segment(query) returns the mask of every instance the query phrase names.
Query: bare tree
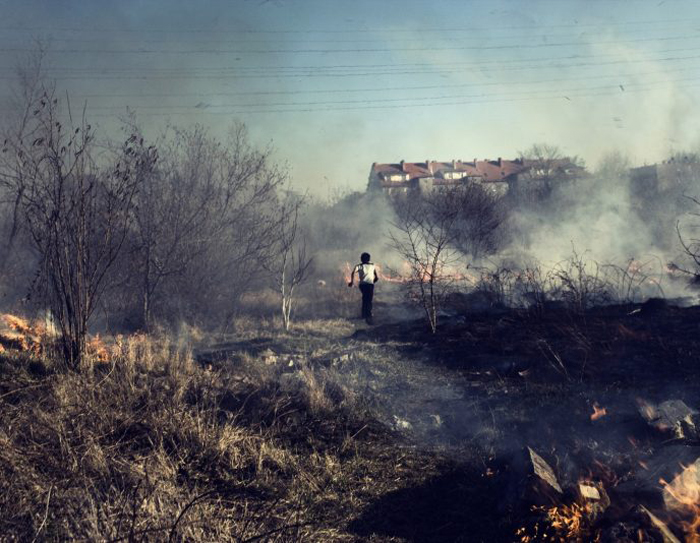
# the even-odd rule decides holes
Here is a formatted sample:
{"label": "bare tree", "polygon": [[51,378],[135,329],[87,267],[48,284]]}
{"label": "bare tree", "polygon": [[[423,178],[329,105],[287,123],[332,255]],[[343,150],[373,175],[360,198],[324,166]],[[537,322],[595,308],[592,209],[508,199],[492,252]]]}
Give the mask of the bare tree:
{"label": "bare tree", "polygon": [[451,204],[456,210],[456,218],[452,227],[454,231],[454,246],[464,255],[476,259],[483,255],[493,254],[503,242],[505,234],[502,227],[507,219],[507,215],[504,203],[501,197],[489,192],[477,183],[468,183],[455,190],[450,191]]}
{"label": "bare tree", "polygon": [[21,204],[26,189],[24,155],[11,152],[14,146],[13,142],[34,141],[34,133],[38,128],[34,122],[35,112],[40,110],[46,89],[53,89],[44,79],[44,70],[46,51],[44,44],[38,43],[36,49],[16,64],[15,70],[17,79],[12,89],[12,95],[7,106],[15,115],[2,130],[3,151],[0,155],[0,189],[5,197],[3,203],[6,207],[6,235],[2,252],[3,257],[0,261],[0,277],[6,272],[8,267],[14,260],[16,244],[22,226],[21,213]]}
{"label": "bare tree", "polygon": [[526,164],[532,166],[533,170],[537,172],[537,176],[544,179],[555,179],[563,174],[561,170],[562,166],[575,166],[580,168],[584,168],[584,160],[577,156],[565,156],[557,145],[542,143],[536,143],[527,149],[519,152],[519,158]]}
{"label": "bare tree", "polygon": [[617,181],[619,182],[628,178],[631,165],[629,157],[618,150],[613,150],[603,155],[598,164],[595,172],[596,176],[604,182]]}
{"label": "bare tree", "polygon": [[290,328],[292,311],[295,301],[296,289],[307,279],[313,263],[313,257],[308,257],[306,239],[299,226],[299,212],[304,201],[289,195],[281,211],[284,216],[284,220],[280,225],[277,241],[277,256],[268,267],[270,271],[276,279],[281,298],[281,308],[284,328],[287,332]]}
{"label": "bare tree", "polygon": [[[154,318],[166,316],[191,319],[201,317],[231,319],[236,300],[260,275],[259,270],[276,253],[277,231],[285,216],[279,210],[277,190],[286,180],[286,170],[271,164],[271,149],[258,150],[250,144],[245,126],[239,123],[233,125],[227,141],[220,142],[199,125],[189,129],[170,128],[151,145],[140,136],[135,144],[140,155],[158,152],[158,165],[143,180],[133,211],[134,219],[120,281],[138,293],[136,326],[148,330]],[[134,120],[127,122],[128,130],[140,133]]]}
{"label": "bare tree", "polygon": [[538,143],[519,153],[519,158],[528,170],[527,174],[520,175],[511,196],[516,204],[531,204],[540,205],[549,200],[560,186],[562,181],[576,179],[584,165],[583,160],[576,156],[572,157],[565,157],[558,146],[544,143]]}
{"label": "bare tree", "polygon": [[207,242],[214,233],[211,227],[213,221],[212,216],[217,210],[219,191],[214,174],[217,145],[209,145],[201,128],[196,128],[191,132],[177,131],[173,141],[162,141],[155,145],[148,145],[134,125],[139,136],[135,142],[137,154],[143,156],[162,156],[157,167],[151,170],[143,179],[132,210],[133,223],[129,244],[129,258],[131,266],[127,266],[127,272],[136,284],[139,295],[139,328],[149,329],[151,325],[154,298],[159,294],[161,287],[169,287],[168,280],[174,277],[184,275],[192,264],[202,257],[208,247]]}
{"label": "bare tree", "polygon": [[556,145],[545,143],[535,143],[525,150],[519,152],[520,158],[526,160],[537,161],[543,163],[550,163],[554,161],[562,159],[563,155],[560,148]]}
{"label": "bare tree", "polygon": [[460,215],[460,209],[455,196],[462,187],[439,189],[423,195],[410,195],[396,202],[397,218],[393,225],[397,231],[389,233],[392,245],[407,262],[410,270],[410,276],[406,284],[410,297],[417,301],[423,310],[432,334],[437,331],[438,321],[438,313],[451,286],[452,278],[447,269],[449,265],[456,261],[458,253],[454,246],[458,233],[457,225]]}
{"label": "bare tree", "polygon": [[396,200],[394,206],[397,218],[393,224],[395,231],[389,233],[391,244],[408,263],[411,275],[407,283],[409,296],[421,306],[431,330],[434,334],[438,324],[438,313],[447,295],[453,290],[454,284],[459,277],[460,266],[465,266],[465,259],[475,259],[482,255],[494,252],[498,247],[501,240],[501,227],[506,217],[502,199],[474,183],[467,183],[453,187],[442,187],[426,193],[410,194]]}
{"label": "bare tree", "polygon": [[40,267],[35,288],[48,304],[60,329],[63,354],[68,365],[77,369],[84,355],[88,324],[103,291],[106,273],[115,261],[126,235],[130,210],[138,182],[137,171],[150,167],[139,158],[134,158],[131,142],[126,142],[121,150],[120,158],[113,166],[101,168],[95,162],[94,134],[83,113],[80,123],[73,122],[69,103],[63,115],[54,89],[45,87],[40,100],[25,122],[24,131],[15,137],[6,139],[2,151],[9,158],[3,163],[2,176],[13,180],[17,191],[18,207],[40,259]]}

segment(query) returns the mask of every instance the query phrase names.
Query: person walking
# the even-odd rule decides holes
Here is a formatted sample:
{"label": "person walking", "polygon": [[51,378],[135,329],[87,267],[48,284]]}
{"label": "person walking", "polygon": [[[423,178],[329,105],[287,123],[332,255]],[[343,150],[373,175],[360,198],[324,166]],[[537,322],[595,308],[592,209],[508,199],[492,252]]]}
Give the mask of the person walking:
{"label": "person walking", "polygon": [[348,284],[349,288],[353,286],[356,271],[358,275],[358,285],[362,295],[362,317],[369,325],[373,324],[372,306],[374,290],[374,285],[379,279],[375,265],[370,260],[370,254],[365,252],[361,254],[361,263],[355,266],[351,274],[350,281]]}

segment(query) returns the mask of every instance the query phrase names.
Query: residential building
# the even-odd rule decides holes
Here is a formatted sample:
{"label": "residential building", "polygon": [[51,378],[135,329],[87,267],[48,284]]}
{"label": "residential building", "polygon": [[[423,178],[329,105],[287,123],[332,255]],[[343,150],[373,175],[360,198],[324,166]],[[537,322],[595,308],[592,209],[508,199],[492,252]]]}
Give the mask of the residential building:
{"label": "residential building", "polygon": [[504,160],[500,157],[496,160],[474,160],[470,162],[459,160],[444,162],[428,160],[415,163],[402,161],[398,164],[386,163],[373,163],[370,172],[368,190],[381,190],[389,194],[408,193],[414,190],[426,191],[442,186],[453,186],[468,182],[477,182],[500,196],[508,193],[518,182],[551,180],[556,179],[572,179],[584,175],[584,169],[576,165],[569,159],[543,160],[530,160],[524,159]]}

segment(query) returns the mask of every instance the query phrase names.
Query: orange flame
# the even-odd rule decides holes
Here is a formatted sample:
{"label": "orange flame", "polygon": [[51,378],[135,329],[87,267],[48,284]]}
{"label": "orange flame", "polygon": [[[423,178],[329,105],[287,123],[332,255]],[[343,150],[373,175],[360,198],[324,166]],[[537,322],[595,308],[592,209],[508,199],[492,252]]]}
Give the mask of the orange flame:
{"label": "orange flame", "polygon": [[20,317],[14,315],[8,314],[4,314],[1,318],[5,321],[9,328],[21,334],[30,334],[32,331],[31,327],[28,321]]}
{"label": "orange flame", "polygon": [[637,402],[640,408],[641,413],[645,417],[647,421],[655,420],[658,416],[656,408],[654,405],[638,397]]}
{"label": "orange flame", "polygon": [[2,314],[0,319],[5,325],[5,329],[0,329],[0,343],[3,349],[13,349],[26,352],[32,352],[39,355],[43,349],[43,337],[45,334],[45,328],[38,323],[31,324],[28,320],[17,316],[9,314]]}
{"label": "orange flame", "polygon": [[94,357],[101,362],[106,362],[109,358],[109,352],[106,346],[98,334],[89,339],[87,346],[87,350],[88,354]]}
{"label": "orange flame", "polygon": [[[0,353],[9,350],[16,350],[24,352],[30,352],[38,356],[44,353],[47,345],[47,339],[55,333],[47,329],[46,323],[39,319],[31,322],[24,318],[9,314],[0,314]],[[100,337],[96,335],[87,340],[87,353],[104,363],[109,357],[109,351]]]}
{"label": "orange flame", "polygon": [[598,403],[594,401],[593,408],[593,412],[590,416],[591,421],[595,421],[607,415],[607,409],[604,407],[600,407]]}
{"label": "orange flame", "polygon": [[685,541],[689,543],[700,543],[700,474],[699,469],[700,459],[688,467],[682,466],[684,470],[669,483],[664,480],[660,479],[664,494],[664,500],[668,509],[679,517],[679,524],[685,533]]}
{"label": "orange flame", "polygon": [[551,526],[560,531],[564,532],[567,539],[575,538],[581,534],[585,516],[585,507],[577,503],[570,505],[554,506],[547,510],[547,517],[550,522]]}
{"label": "orange flame", "polygon": [[[405,261],[401,265],[401,270],[394,270],[388,267],[384,268],[380,264],[375,264],[380,280],[384,282],[404,284],[419,279],[424,282],[430,281],[430,271],[426,269],[413,269],[409,262]],[[455,281],[466,281],[473,285],[478,284],[480,278],[468,273],[462,273],[455,269],[451,268],[447,269],[441,269],[438,275],[440,280]],[[343,276],[346,283],[350,282],[353,266],[347,261],[342,268]]]}

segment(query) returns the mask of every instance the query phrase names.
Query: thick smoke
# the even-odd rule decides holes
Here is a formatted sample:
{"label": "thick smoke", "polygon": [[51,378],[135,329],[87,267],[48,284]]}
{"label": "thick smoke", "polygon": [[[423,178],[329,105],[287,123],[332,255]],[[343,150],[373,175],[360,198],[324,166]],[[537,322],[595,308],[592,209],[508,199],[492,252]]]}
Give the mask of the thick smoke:
{"label": "thick smoke", "polygon": [[391,248],[388,242],[395,218],[395,212],[389,200],[379,193],[364,193],[356,192],[344,196],[334,203],[313,203],[307,208],[305,218],[307,235],[311,246],[317,254],[316,263],[316,270],[320,278],[336,275],[349,264],[353,265],[359,261],[361,252],[369,252],[373,261],[386,268],[399,269],[402,263],[400,258]]}
{"label": "thick smoke", "polygon": [[[563,267],[574,259],[585,263],[585,271],[611,282],[611,289],[621,288],[622,273],[635,284],[635,299],[663,296],[691,300],[694,294],[689,285],[690,275],[672,271],[675,264],[689,271],[694,270],[679,241],[676,225],[688,223],[693,204],[685,195],[692,195],[693,187],[692,179],[686,179],[678,188],[663,192],[632,179],[630,161],[620,152],[611,152],[594,171],[574,180],[550,179],[547,194],[537,193],[524,198],[511,194],[504,197],[501,204],[506,217],[497,234],[498,246],[488,254],[464,255],[460,265],[485,270],[538,268],[544,274]],[[316,268],[319,278],[328,279],[348,264],[354,264],[361,252],[371,252],[373,260],[392,270],[401,270],[405,261],[388,243],[397,217],[392,200],[381,193],[352,193],[331,204],[314,203],[307,208],[306,225],[310,243],[317,255]],[[527,185],[519,194],[528,193]],[[417,193],[408,197],[420,197]]]}
{"label": "thick smoke", "polygon": [[675,223],[685,220],[690,205],[681,190],[669,195],[661,195],[654,191],[640,191],[630,178],[629,171],[622,171],[615,174],[603,169],[593,176],[560,184],[546,204],[534,207],[522,206],[512,211],[509,225],[510,243],[495,257],[497,261],[512,263],[522,266],[540,266],[544,269],[550,269],[578,254],[593,269],[612,265],[621,268],[633,267],[650,278],[642,293],[647,296],[660,296],[682,297],[690,295],[687,282],[669,273],[669,266],[673,263],[691,268],[679,242]]}

